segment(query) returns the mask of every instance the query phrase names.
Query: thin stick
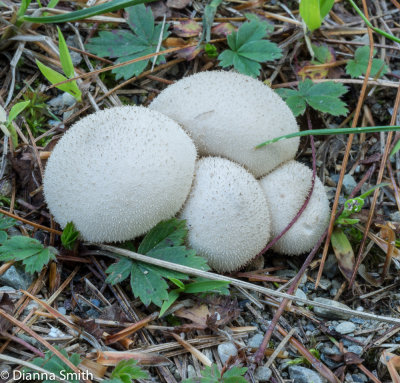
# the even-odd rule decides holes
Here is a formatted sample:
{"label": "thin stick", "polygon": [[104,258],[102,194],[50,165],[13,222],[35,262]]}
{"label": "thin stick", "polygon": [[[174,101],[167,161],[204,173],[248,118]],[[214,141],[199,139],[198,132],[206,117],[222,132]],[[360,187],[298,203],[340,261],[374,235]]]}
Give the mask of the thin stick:
{"label": "thin stick", "polygon": [[[325,243],[322,255],[321,262],[317,277],[315,284],[315,288],[317,288],[322,275],[322,273],[329,248],[332,233],[335,220],[335,215],[338,205],[344,177],[354,136],[353,134],[349,135],[343,160],[337,187],[330,220],[328,230],[328,234]],[[358,122],[365,96],[372,65],[372,60],[374,53],[374,43],[372,34],[372,30],[368,27],[368,33],[370,44],[369,60],[362,87],[360,97],[358,100],[354,116],[352,123],[352,127],[355,128]],[[368,18],[368,9],[365,0],[363,0],[364,11]]]}
{"label": "thin stick", "polygon": [[0,213],[24,223],[28,224],[36,228],[52,233],[59,235],[62,235],[62,232],[36,223],[23,218],[16,215],[0,208]]}
{"label": "thin stick", "polygon": [[[233,285],[259,292],[263,294],[285,299],[302,302],[308,305],[329,309],[333,312],[343,313],[352,316],[380,321],[387,323],[391,323],[400,324],[400,318],[395,318],[377,315],[366,312],[361,312],[346,308],[336,307],[318,302],[305,299],[292,295],[267,288],[254,284],[214,273],[208,272],[190,267],[181,265],[140,254],[124,249],[108,245],[91,243],[86,243],[86,245],[95,246],[105,251],[124,256],[137,261],[161,267],[190,275],[218,281],[226,281]],[[318,247],[314,252],[315,253],[317,251]],[[105,254],[100,252],[99,252],[99,254]]]}

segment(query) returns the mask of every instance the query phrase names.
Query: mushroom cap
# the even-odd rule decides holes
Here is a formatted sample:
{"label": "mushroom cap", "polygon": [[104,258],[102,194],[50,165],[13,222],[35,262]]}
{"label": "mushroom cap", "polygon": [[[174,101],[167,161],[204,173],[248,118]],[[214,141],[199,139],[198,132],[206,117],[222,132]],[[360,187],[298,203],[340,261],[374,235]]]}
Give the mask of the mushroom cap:
{"label": "mushroom cap", "polygon": [[189,192],[193,178],[196,155],[196,150],[192,141],[176,122],[158,112],[135,106],[125,106],[103,110],[87,116],[76,123],[64,134],[54,149],[47,163],[44,178],[44,193],[47,204],[56,221],[63,227],[70,221],[74,223],[84,239],[95,242],[112,242],[128,240],[145,233],[160,221],[174,216],[181,208]]}
{"label": "mushroom cap", "polygon": [[[296,161],[290,161],[282,165],[260,180],[260,183],[266,195],[270,210],[271,224],[271,236],[274,237],[280,234],[287,226],[297,214],[306,199],[312,183],[312,170],[306,166]],[[279,253],[289,255],[299,255],[312,249],[319,239],[325,230],[329,222],[330,214],[329,202],[323,185],[319,178],[316,176],[313,192],[306,208],[299,218],[289,230],[274,246],[273,250]]]}
{"label": "mushroom cap", "polygon": [[238,269],[250,262],[266,245],[270,236],[269,231],[270,222],[269,213],[265,196],[257,180],[241,166],[223,158],[211,157],[206,157],[199,160],[196,165],[194,182],[192,189],[181,213],[181,218],[186,219],[188,228],[188,244],[200,255],[207,258],[209,265],[218,272],[230,272]]}
{"label": "mushroom cap", "polygon": [[219,71],[209,71],[195,74],[182,79],[169,86],[158,95],[148,107],[163,113],[181,124],[193,139],[200,155],[206,156],[210,155],[224,157],[243,165],[256,177],[261,177],[282,163],[294,158],[299,144],[299,138],[288,140],[283,140],[256,150],[255,146],[267,140],[283,135],[299,131],[295,118],[287,105],[272,89],[255,79],[235,72]]}

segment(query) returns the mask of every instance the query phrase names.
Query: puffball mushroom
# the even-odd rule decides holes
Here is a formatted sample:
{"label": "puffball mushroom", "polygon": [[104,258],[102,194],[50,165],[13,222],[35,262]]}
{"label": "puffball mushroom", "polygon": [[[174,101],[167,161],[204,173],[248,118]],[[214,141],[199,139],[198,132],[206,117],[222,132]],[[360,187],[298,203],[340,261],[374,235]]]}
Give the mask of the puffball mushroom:
{"label": "puffball mushroom", "polygon": [[[306,199],[312,184],[312,170],[300,163],[295,161],[290,161],[282,165],[260,180],[260,183],[265,193],[270,211],[271,221],[271,236],[274,237],[280,234],[293,219],[301,208]],[[316,177],[313,192],[306,208],[299,218],[289,230],[274,246],[273,250],[279,253],[289,255],[299,255],[312,249],[319,239],[325,230],[329,222],[330,212],[329,202],[324,187],[318,177]]]}
{"label": "puffball mushroom", "polygon": [[263,176],[283,162],[294,158],[299,144],[299,139],[283,140],[256,150],[255,146],[269,139],[299,131],[294,115],[284,101],[270,88],[259,81],[247,76],[233,72],[219,71],[209,71],[195,74],[182,79],[169,86],[158,95],[148,107],[152,109],[159,111],[180,123],[193,139],[201,156],[220,156],[241,164],[257,177]]}
{"label": "puffball mushroom", "polygon": [[189,246],[199,254],[207,259],[210,266],[218,272],[230,272],[238,269],[250,262],[266,245],[270,237],[269,233],[270,219],[265,195],[257,180],[241,166],[226,159],[214,157],[206,157],[199,160],[196,165],[195,176],[192,189],[181,213],[181,217],[187,221]]}
{"label": "puffball mushroom", "polygon": [[74,223],[84,239],[95,242],[112,242],[128,240],[145,233],[160,221],[174,216],[181,208],[189,193],[193,178],[196,155],[196,150],[192,141],[176,122],[156,111],[134,106],[125,106],[103,110],[87,116],[76,123],[64,134],[54,149],[46,166],[44,178],[44,193],[47,204],[56,221],[63,227],[70,221]]}

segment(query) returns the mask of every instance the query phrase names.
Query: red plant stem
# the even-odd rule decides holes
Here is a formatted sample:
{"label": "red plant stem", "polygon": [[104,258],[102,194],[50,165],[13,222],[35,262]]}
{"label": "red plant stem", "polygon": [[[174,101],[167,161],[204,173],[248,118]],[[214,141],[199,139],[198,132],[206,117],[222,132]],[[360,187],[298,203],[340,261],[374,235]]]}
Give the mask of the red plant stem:
{"label": "red plant stem", "polygon": [[[258,365],[264,357],[265,352],[273,331],[279,319],[286,307],[289,301],[288,299],[283,299],[270,324],[266,332],[262,343],[261,344],[254,357],[254,362]],[[311,134],[310,139],[312,150],[313,174],[311,187],[306,199],[301,208],[289,225],[272,241],[267,245],[266,249],[270,248],[272,244],[277,242],[293,225],[301,215],[307,206],[311,197],[315,183],[316,173],[316,157],[314,141],[314,138]],[[320,239],[307,258],[302,267],[294,279],[287,292],[289,294],[293,294],[297,285],[306,269],[311,262],[322,240]],[[306,112],[308,126],[309,130],[312,130],[312,126],[310,116],[308,110]]]}
{"label": "red plant stem", "polygon": [[[280,317],[284,311],[289,301],[288,299],[283,299],[270,324],[265,335],[262,343],[254,356],[254,364],[257,365],[262,361],[267,346],[272,335],[274,329]],[[293,294],[302,276],[312,261],[316,253],[323,242],[328,232],[328,228],[327,228],[307,257],[301,268],[293,280],[287,291],[288,294]],[[350,194],[349,198],[353,198],[360,191],[362,186],[371,176],[375,170],[376,166],[374,163],[364,175],[362,179]],[[313,168],[316,167],[314,141],[311,141],[313,152]],[[344,206],[337,211],[336,220],[340,215],[344,208]],[[309,126],[312,124],[307,113]],[[255,368],[254,365],[249,368],[249,372]]]}
{"label": "red plant stem", "polygon": [[6,332],[2,332],[1,335],[17,343],[18,343],[27,349],[31,351],[40,357],[44,358],[45,356],[45,354],[41,351],[24,340],[18,337],[13,335]]}
{"label": "red plant stem", "polygon": [[[264,254],[276,244],[283,235],[287,233],[290,229],[297,221],[307,207],[312,195],[314,189],[316,174],[316,158],[314,140],[314,138],[311,134],[310,138],[312,149],[313,172],[311,186],[306,198],[303,204],[298,212],[288,225],[284,229],[284,230],[272,239],[266,246],[257,256],[258,257]],[[307,110],[307,115],[308,125],[310,130],[312,129],[309,114]]]}

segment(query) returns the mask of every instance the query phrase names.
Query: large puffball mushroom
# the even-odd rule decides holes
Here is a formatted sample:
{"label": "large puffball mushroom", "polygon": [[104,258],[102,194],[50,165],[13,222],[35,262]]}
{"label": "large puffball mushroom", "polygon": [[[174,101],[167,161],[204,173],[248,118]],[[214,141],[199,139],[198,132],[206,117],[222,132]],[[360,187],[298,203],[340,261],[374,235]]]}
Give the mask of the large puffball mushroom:
{"label": "large puffball mushroom", "polygon": [[112,242],[128,240],[145,233],[160,221],[174,216],[181,208],[189,192],[193,179],[196,156],[196,150],[192,141],[176,122],[158,112],[141,107],[125,106],[99,111],[80,120],[67,131],[57,144],[48,161],[44,177],[44,193],[47,204],[56,221],[63,227],[71,220],[85,240],[96,242]]}
{"label": "large puffball mushroom", "polygon": [[[312,184],[312,170],[300,163],[295,161],[290,161],[282,165],[260,180],[260,183],[265,193],[270,210],[271,222],[271,236],[274,237],[280,234],[294,218],[301,208],[306,199]],[[279,253],[289,255],[298,255],[308,251],[315,245],[325,230],[329,222],[330,212],[329,202],[323,185],[319,178],[316,178],[314,188],[310,199],[306,208],[299,218],[289,230],[274,246],[273,250]]]}
{"label": "large puffball mushroom", "polygon": [[186,219],[188,228],[188,243],[198,254],[207,258],[209,265],[218,272],[229,272],[237,270],[252,260],[266,245],[270,237],[269,233],[270,219],[265,195],[257,180],[241,166],[226,159],[214,157],[206,157],[199,160],[196,165],[194,182],[188,198],[181,213],[181,218]]}
{"label": "large puffball mushroom", "polygon": [[298,131],[298,127],[294,116],[284,101],[271,89],[260,81],[244,75],[233,72],[216,71],[198,73],[180,80],[164,89],[153,101],[149,107],[165,114],[181,124],[194,140],[200,155],[205,156],[209,155],[227,158],[244,166],[256,177],[261,177],[282,163],[294,158],[299,144],[299,139],[283,140],[256,150],[254,147],[267,140]]}

